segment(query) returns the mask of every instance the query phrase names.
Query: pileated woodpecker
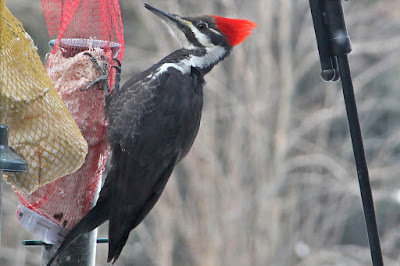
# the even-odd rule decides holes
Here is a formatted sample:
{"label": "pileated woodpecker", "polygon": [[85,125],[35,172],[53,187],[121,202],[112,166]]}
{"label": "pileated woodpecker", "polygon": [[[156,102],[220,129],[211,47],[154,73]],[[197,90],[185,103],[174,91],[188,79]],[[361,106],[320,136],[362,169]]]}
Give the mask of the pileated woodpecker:
{"label": "pileated woodpecker", "polygon": [[145,4],[146,8],[162,19],[181,43],[182,48],[173,52],[159,62],[129,80],[106,99],[106,115],[108,122],[107,134],[112,152],[111,167],[96,204],[71,231],[48,264],[49,266],[59,254],[73,241],[82,234],[91,231],[109,219],[109,243],[108,262],[117,260],[128,238],[130,232],[140,223],[153,207],[159,198],[175,166],[189,151],[198,132],[203,104],[203,92],[204,76],[219,62],[229,55],[232,47],[244,41],[256,24],[251,21],[225,18],[216,16],[182,17]]}

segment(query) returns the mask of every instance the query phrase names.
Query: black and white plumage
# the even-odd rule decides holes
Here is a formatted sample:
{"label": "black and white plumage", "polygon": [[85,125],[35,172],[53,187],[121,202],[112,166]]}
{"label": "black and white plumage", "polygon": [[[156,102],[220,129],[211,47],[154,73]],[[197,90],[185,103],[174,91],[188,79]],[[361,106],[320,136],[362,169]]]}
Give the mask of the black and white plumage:
{"label": "black and white plumage", "polygon": [[[211,16],[185,18],[171,14],[146,4],[145,7],[161,18],[181,42],[182,48],[172,53],[148,69],[133,77],[106,99],[106,117],[108,121],[107,134],[112,152],[111,167],[101,191],[97,203],[70,232],[48,265],[73,241],[79,236],[92,230],[109,219],[109,245],[108,262],[117,260],[128,238],[130,231],[140,223],[153,207],[159,198],[176,164],[187,155],[199,130],[203,101],[203,92],[204,76],[220,61],[228,56],[233,46],[245,39],[255,24],[245,25],[238,22],[251,22],[242,20],[234,20]],[[230,31],[229,26],[237,28]]]}

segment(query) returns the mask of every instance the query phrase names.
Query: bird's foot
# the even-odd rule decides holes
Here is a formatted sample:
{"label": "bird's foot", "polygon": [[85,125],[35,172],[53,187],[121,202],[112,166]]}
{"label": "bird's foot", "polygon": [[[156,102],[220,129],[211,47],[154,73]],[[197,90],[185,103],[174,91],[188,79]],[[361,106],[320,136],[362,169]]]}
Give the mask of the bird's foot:
{"label": "bird's foot", "polygon": [[106,59],[104,55],[103,54],[100,58],[103,62],[101,67],[98,61],[91,53],[85,51],[84,55],[90,56],[89,57],[99,74],[99,77],[94,80],[90,83],[89,83],[85,89],[82,89],[85,91],[91,88],[95,85],[97,84],[101,84],[100,90],[104,90],[106,91],[106,95],[110,95],[110,90],[108,82],[108,75],[107,70],[108,64]]}
{"label": "bird's foot", "polygon": [[[108,74],[107,70],[108,64],[106,59],[103,55],[99,58],[103,61],[103,63],[101,67],[98,61],[93,55],[88,52],[85,52],[84,55],[90,56],[89,57],[96,69],[100,75],[97,79],[93,80],[85,89],[82,90],[87,90],[91,88],[96,84],[100,83],[102,86],[99,88],[102,90],[106,90],[106,96],[110,96],[110,90],[108,82]],[[111,66],[116,69],[115,83],[114,88],[114,92],[119,90],[120,83],[121,77],[121,73],[122,69],[120,60],[116,58],[111,58],[118,64],[115,66]]]}

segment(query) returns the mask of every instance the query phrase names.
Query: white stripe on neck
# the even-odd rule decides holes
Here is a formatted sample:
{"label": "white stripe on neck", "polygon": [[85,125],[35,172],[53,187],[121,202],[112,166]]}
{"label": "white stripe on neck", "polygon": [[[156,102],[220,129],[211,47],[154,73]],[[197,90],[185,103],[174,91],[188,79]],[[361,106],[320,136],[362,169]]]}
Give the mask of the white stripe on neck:
{"label": "white stripe on neck", "polygon": [[219,46],[214,46],[212,47],[206,47],[206,54],[202,56],[198,56],[192,55],[188,58],[178,62],[174,63],[165,63],[159,67],[156,71],[155,76],[160,75],[167,71],[170,66],[178,70],[183,74],[190,73],[192,67],[203,69],[207,68],[221,60],[225,55],[227,51],[226,48]]}

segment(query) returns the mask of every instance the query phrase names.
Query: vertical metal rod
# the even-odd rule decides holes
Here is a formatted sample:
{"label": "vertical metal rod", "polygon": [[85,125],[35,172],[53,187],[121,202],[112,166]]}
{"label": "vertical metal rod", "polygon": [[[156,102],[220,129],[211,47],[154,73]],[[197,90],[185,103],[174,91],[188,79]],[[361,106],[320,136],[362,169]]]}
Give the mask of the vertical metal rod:
{"label": "vertical metal rod", "polygon": [[[97,237],[97,228],[92,231],[88,233],[82,235],[78,238],[69,246],[65,250],[56,260],[52,265],[66,266],[67,265],[93,266],[95,265]],[[52,258],[58,248],[59,247],[55,245],[51,246],[42,246],[42,265],[47,265],[48,261]],[[95,195],[91,203],[91,207],[93,207],[97,200],[101,185],[101,182],[99,182]]]}
{"label": "vertical metal rod", "polygon": [[[96,247],[97,229],[96,229],[86,234],[83,234],[70,245],[57,259],[53,264],[63,266],[68,265],[95,266]],[[58,246],[42,246],[42,265],[47,265],[48,261],[50,260],[57,250]]]}
{"label": "vertical metal rod", "polygon": [[357,171],[361,195],[369,242],[372,261],[374,266],[384,266],[383,260],[378,232],[372,193],[369,177],[361,131],[355,98],[350,69],[347,55],[343,55],[338,57],[340,75],[349,125]]}
{"label": "vertical metal rod", "polygon": [[349,64],[347,55],[351,52],[351,43],[347,32],[341,0],[309,0],[310,6],[320,57],[321,66],[322,70],[321,74],[324,80],[329,81],[332,76],[332,81],[336,80],[340,77],[343,91],[351,138],[357,171],[368,237],[372,261],[374,266],[383,266],[383,261],[373,201],[372,190],[370,184],[368,171],[357,109]]}

